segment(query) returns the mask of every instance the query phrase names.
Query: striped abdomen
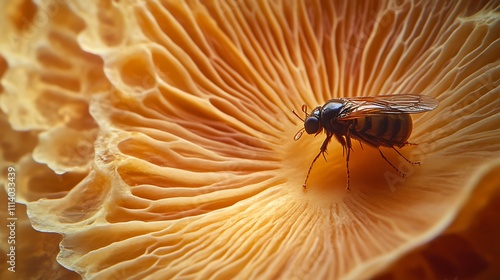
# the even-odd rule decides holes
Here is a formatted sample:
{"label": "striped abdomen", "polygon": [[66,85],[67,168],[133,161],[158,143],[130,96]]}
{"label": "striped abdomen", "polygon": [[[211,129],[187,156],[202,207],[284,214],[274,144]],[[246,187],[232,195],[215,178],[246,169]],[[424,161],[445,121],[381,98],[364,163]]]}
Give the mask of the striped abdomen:
{"label": "striped abdomen", "polygon": [[353,126],[351,126],[351,133],[354,138],[361,140],[375,147],[381,146],[385,146],[389,147],[394,146],[400,147],[404,146],[412,131],[412,120],[409,114],[382,114],[378,115],[373,115],[353,120]]}

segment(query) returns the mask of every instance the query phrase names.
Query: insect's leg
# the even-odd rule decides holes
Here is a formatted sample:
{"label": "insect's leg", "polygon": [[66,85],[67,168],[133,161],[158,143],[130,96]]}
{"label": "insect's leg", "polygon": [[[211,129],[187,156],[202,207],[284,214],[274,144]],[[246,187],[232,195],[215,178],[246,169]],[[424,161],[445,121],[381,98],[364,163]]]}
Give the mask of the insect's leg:
{"label": "insect's leg", "polygon": [[337,141],[342,145],[343,151],[343,156],[344,158],[347,147],[346,140],[344,139],[345,138],[336,134],[334,134]]}
{"label": "insect's leg", "polygon": [[362,150],[363,150],[363,146],[361,141],[359,139],[358,141],[359,143]]}
{"label": "insect's leg", "polygon": [[385,161],[389,163],[392,168],[393,166],[394,171],[395,169],[401,177],[405,177],[406,175],[393,165],[384,155],[380,149],[379,147],[378,149],[379,151],[381,156],[383,157]]}
{"label": "insect's leg", "polygon": [[320,147],[320,152],[323,156],[325,161],[327,161],[325,154],[328,154],[327,149],[329,143],[332,136],[332,134],[327,134],[327,136],[323,143],[322,144],[321,149]]}
{"label": "insect's leg", "polygon": [[319,157],[322,153],[322,151],[320,151],[315,157],[312,162],[310,166],[306,175],[305,182],[304,180],[303,188],[306,189],[306,187],[307,181],[313,166],[315,162]]}
{"label": "insect's leg", "polygon": [[415,165],[420,165],[420,162],[416,161],[411,161],[408,159],[397,150],[396,148],[392,147],[390,147],[394,150],[403,158],[409,163]]}
{"label": "insect's leg", "polygon": [[348,161],[349,163],[350,153],[352,149],[351,140],[352,139],[348,136],[346,136],[346,151],[347,149],[346,155],[347,153],[346,160],[347,180],[347,185],[346,190],[350,190],[350,177],[349,166]]}
{"label": "insect's leg", "polygon": [[[319,157],[320,155],[325,153],[329,142],[332,136],[332,134],[327,134],[327,136],[322,145],[320,149],[320,152],[316,155],[311,164],[309,168],[303,185],[304,189],[306,188],[307,181],[313,166],[315,162]],[[326,158],[325,159],[326,161]]]}

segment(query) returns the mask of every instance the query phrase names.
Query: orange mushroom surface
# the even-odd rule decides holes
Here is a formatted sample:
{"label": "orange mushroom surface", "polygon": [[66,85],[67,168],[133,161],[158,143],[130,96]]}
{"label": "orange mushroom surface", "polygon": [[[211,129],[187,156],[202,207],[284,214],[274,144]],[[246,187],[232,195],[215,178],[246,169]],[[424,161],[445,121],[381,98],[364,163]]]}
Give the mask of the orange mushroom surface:
{"label": "orange mushroom surface", "polygon": [[[209,279],[350,279],[426,277],[487,277],[497,275],[493,265],[500,260],[499,252],[474,239],[479,235],[491,241],[493,234],[480,235],[481,229],[493,225],[487,218],[498,209],[500,138],[500,4],[486,1],[187,1],[21,1],[2,2],[0,22],[6,36],[0,37],[1,75],[0,109],[2,174],[15,170],[17,215],[25,221],[22,231],[31,231],[21,205],[26,205],[30,224],[37,232],[18,249],[18,271],[34,271],[39,277],[88,278]],[[428,113],[413,115],[412,143],[399,151],[406,157],[421,164],[411,165],[391,149],[384,149],[385,156],[407,176],[401,177],[372,147],[355,143],[350,157],[350,191],[346,191],[345,160],[341,144],[331,141],[326,159],[317,159],[305,190],[302,186],[305,175],[325,136],[305,136],[294,142],[294,134],[304,125],[294,114],[304,103],[311,109],[333,98],[375,96],[393,94],[425,95],[439,100],[439,107]],[[26,249],[40,237],[48,242],[32,255]],[[466,243],[464,259],[449,257]],[[7,175],[1,182],[9,196]],[[0,272],[1,278],[13,276],[7,270]],[[0,235],[5,241],[9,233],[1,228]],[[4,262],[9,249],[2,244]],[[55,263],[39,262],[40,255]],[[451,261],[450,270],[439,265]],[[474,265],[460,270],[463,262]]]}

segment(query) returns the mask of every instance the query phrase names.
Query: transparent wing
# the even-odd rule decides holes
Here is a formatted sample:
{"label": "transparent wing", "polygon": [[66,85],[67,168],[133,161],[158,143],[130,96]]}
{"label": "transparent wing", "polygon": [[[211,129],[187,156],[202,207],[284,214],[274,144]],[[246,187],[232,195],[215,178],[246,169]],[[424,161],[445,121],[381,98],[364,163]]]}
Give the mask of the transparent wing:
{"label": "transparent wing", "polygon": [[381,96],[365,97],[345,98],[343,99],[346,103],[345,109],[341,116],[336,119],[340,120],[349,120],[376,114],[411,114],[420,113],[433,110],[437,107],[438,101],[432,97],[420,95],[385,95]]}

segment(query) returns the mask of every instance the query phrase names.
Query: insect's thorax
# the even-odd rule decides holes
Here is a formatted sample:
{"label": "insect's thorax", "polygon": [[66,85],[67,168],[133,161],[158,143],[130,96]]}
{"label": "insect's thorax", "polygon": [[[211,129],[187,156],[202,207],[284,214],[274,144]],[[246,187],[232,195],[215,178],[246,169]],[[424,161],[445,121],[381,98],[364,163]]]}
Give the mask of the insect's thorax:
{"label": "insect's thorax", "polygon": [[378,114],[355,119],[351,121],[350,134],[355,138],[376,147],[381,146],[385,146],[389,147],[394,146],[400,147],[404,146],[412,131],[412,120],[409,114]]}
{"label": "insect's thorax", "polygon": [[341,121],[336,120],[342,113],[345,109],[345,104],[342,100],[336,99],[332,99],[324,105],[321,109],[321,120],[323,128],[327,131],[336,134],[345,134],[349,127],[349,122]]}

